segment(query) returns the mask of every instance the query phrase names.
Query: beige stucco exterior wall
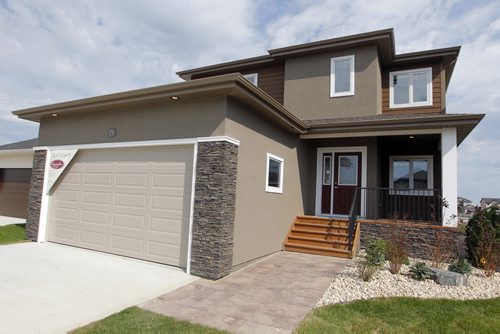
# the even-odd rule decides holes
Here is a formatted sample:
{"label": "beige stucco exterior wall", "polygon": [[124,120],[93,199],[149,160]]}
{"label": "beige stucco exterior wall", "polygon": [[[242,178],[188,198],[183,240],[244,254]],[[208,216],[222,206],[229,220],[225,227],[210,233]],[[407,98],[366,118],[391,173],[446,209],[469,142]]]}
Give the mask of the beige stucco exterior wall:
{"label": "beige stucco exterior wall", "polygon": [[[38,145],[42,146],[133,141],[200,137],[224,135],[223,125],[225,116],[226,96],[202,99],[182,101],[183,100],[132,107],[125,109],[84,113],[54,117],[43,118],[40,125]],[[116,137],[108,138],[108,128],[114,128],[117,132]]]}
{"label": "beige stucco exterior wall", "polygon": [[[368,115],[381,114],[381,74],[378,53],[376,46],[368,46],[361,48],[344,50],[286,59],[285,65],[284,102],[285,107],[302,119],[320,119],[336,117]],[[330,98],[330,86],[331,58],[348,55],[355,55],[355,91],[353,96],[336,97]]]}
{"label": "beige stucco exterior wall", "polygon": [[[236,205],[234,235],[233,267],[254,259],[281,250],[283,241],[295,216],[303,213],[303,200],[301,182],[306,180],[300,176],[306,174],[303,166],[299,165],[299,156],[304,154],[302,145],[297,135],[291,134],[261,118],[257,114],[229,99],[228,104],[228,116],[225,123],[225,134],[239,140],[237,184],[236,193]],[[284,159],[283,194],[265,192],[267,153],[271,153]]]}

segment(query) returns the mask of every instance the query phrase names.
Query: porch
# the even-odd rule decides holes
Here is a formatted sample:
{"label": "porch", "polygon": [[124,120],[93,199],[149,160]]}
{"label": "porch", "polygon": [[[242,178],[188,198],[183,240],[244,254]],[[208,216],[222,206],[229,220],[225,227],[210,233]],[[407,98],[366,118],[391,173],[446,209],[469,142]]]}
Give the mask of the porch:
{"label": "porch", "polygon": [[351,214],[363,219],[376,220],[398,220],[439,225],[455,223],[450,219],[454,213],[452,203],[456,198],[456,179],[452,179],[456,171],[456,162],[443,165],[449,152],[442,150],[444,135],[440,133],[424,133],[420,134],[342,138],[334,138],[309,140],[312,164],[311,169],[315,174],[314,183],[314,210],[308,210],[306,214],[320,217],[341,218],[349,218]]}

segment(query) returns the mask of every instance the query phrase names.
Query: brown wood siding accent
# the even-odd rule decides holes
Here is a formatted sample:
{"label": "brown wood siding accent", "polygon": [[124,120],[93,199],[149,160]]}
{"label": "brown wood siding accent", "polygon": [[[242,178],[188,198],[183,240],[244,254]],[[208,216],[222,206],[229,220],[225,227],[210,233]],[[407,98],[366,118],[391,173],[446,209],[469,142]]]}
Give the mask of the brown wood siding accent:
{"label": "brown wood siding accent", "polygon": [[26,218],[31,178],[32,170],[30,169],[0,169],[0,216],[6,216],[20,218]]}
{"label": "brown wood siding accent", "polygon": [[[409,65],[386,67],[382,68],[382,113],[389,114],[404,114],[427,113],[440,113],[445,111],[445,103],[444,99],[445,97],[443,83],[444,85],[444,71],[441,63],[417,63]],[[389,85],[390,72],[415,69],[426,67],[432,67],[432,82],[433,106],[401,108],[390,108]]]}
{"label": "brown wood siding accent", "polygon": [[284,92],[284,77],[285,69],[284,64],[276,64],[271,66],[254,67],[240,70],[234,69],[227,71],[216,72],[208,74],[204,74],[192,77],[192,79],[197,79],[206,77],[238,72],[244,75],[247,74],[258,73],[258,81],[257,86],[268,94],[278,102],[283,104]]}

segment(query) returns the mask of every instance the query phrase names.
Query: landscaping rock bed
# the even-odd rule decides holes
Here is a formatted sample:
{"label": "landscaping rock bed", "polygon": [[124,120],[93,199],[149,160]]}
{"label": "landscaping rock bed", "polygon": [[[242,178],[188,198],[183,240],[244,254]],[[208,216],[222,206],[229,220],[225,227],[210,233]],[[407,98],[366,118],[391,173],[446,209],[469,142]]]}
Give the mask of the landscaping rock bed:
{"label": "landscaping rock bed", "polygon": [[[500,297],[500,273],[495,273],[494,277],[485,277],[480,270],[474,269],[472,273],[468,275],[468,286],[450,286],[440,285],[432,280],[418,281],[410,277],[409,272],[409,266],[403,265],[399,274],[394,275],[389,272],[389,265],[387,261],[385,265],[369,282],[364,282],[359,276],[356,260],[345,266],[345,268],[342,272],[334,276],[330,286],[315,306],[318,307],[330,304],[343,303],[355,300],[360,300],[378,297],[391,297],[400,296],[424,298],[440,298],[464,300],[467,299],[482,299]],[[430,262],[418,259],[410,259],[410,265],[419,262]]]}

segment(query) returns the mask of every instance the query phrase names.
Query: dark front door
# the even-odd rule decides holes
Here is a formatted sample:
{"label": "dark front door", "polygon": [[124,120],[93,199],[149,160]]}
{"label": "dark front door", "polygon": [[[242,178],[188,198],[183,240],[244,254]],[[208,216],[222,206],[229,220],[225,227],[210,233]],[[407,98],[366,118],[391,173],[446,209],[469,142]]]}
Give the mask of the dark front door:
{"label": "dark front door", "polygon": [[355,189],[361,185],[361,152],[355,152],[351,153],[335,153],[334,158],[334,180],[333,203],[333,214],[349,214],[349,212],[355,190]]}

